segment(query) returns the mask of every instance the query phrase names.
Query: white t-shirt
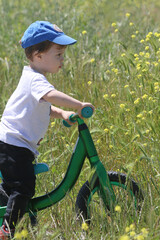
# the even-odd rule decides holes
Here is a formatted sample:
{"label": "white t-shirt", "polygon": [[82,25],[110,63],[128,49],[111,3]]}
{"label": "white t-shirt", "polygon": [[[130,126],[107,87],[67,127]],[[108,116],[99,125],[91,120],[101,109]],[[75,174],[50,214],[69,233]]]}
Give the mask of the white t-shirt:
{"label": "white t-shirt", "polygon": [[29,148],[36,156],[38,153],[37,148],[40,142],[43,138],[47,130],[49,124],[50,118],[50,114],[51,104],[41,98],[48,92],[54,89],[53,85],[50,84],[45,77],[45,76],[33,70],[32,68],[25,66],[23,70],[21,78],[18,85],[16,89],[8,101],[1,119],[0,126],[0,140],[6,143],[17,146]]}

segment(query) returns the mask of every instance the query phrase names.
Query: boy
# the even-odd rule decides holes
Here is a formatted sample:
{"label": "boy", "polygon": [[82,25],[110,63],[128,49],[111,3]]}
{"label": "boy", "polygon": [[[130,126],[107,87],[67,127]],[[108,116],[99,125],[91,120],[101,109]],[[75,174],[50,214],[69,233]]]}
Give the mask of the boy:
{"label": "boy", "polygon": [[7,209],[4,217],[4,221],[0,233],[0,239],[7,239],[10,234],[13,236],[16,223],[24,214],[28,202],[33,196],[35,192],[35,177],[32,163],[38,153],[37,148],[44,136],[49,124],[50,117],[65,119],[70,125],[69,116],[75,112],[62,110],[54,105],[76,109],[80,116],[82,108],[88,106],[94,109],[91,103],[83,103],[57,90],[47,81],[46,76],[47,73],[57,73],[62,66],[63,62],[63,56],[67,45],[76,44],[76,40],[64,34],[57,26],[45,21],[37,21],[32,23],[25,32],[21,40],[21,44],[29,61],[29,66],[24,67],[20,81],[16,89],[10,98],[3,113],[0,125],[0,169],[2,173],[3,179],[1,186],[1,191],[5,192],[8,196]]}

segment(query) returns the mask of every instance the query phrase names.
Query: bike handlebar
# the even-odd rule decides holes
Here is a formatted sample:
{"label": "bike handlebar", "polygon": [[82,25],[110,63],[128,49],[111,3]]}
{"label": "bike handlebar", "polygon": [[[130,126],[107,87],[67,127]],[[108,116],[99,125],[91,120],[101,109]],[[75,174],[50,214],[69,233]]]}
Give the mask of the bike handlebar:
{"label": "bike handlebar", "polygon": [[[90,107],[84,107],[81,111],[81,115],[85,118],[90,118],[93,114],[93,109]],[[69,118],[70,121],[72,122],[76,122],[75,116],[76,118],[78,116],[78,114],[72,114]],[[67,122],[64,120],[63,121],[63,125],[66,127],[71,127],[71,125]]]}

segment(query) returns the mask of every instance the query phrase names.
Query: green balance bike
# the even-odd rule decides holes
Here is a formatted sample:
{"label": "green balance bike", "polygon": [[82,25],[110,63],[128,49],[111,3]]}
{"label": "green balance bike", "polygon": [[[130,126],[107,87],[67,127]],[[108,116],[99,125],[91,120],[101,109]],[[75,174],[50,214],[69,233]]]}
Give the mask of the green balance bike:
{"label": "green balance bike", "polygon": [[[91,171],[89,179],[84,184],[81,188],[78,194],[76,201],[76,209],[78,217],[89,224],[94,215],[96,211],[100,213],[100,209],[103,205],[103,214],[110,215],[113,213],[116,205],[120,205],[125,208],[134,207],[132,208],[137,209],[140,201],[144,198],[141,190],[136,182],[132,179],[130,179],[124,174],[111,171],[106,172],[105,168],[99,158],[89,130],[83,119],[78,116],[78,114],[70,115],[70,121],[78,123],[78,127],[79,135],[77,140],[70,160],[69,165],[63,180],[54,190],[44,195],[36,197],[31,199],[26,210],[29,213],[32,225],[36,225],[36,220],[37,212],[44,209],[49,207],[57,203],[64,198],[67,193],[72,189],[77,180],[79,176],[86,157],[88,158],[91,167]],[[42,163],[34,164],[35,174],[48,171],[49,170],[48,165]],[[82,109],[82,115],[84,118],[88,118],[92,116],[93,112],[91,108],[87,107]],[[4,215],[7,207],[1,204],[0,209],[0,225],[2,225]],[[63,122],[66,127],[70,127],[67,122],[63,121]],[[6,198],[6,196],[1,196],[1,198]],[[3,180],[3,177],[0,173],[0,176]],[[6,201],[7,204],[7,198]]]}

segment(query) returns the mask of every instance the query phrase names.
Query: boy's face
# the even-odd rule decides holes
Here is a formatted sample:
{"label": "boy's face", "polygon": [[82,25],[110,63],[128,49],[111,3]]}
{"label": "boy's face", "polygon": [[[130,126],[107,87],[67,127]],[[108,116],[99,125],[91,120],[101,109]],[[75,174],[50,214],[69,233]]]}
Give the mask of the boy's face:
{"label": "boy's face", "polygon": [[56,44],[52,44],[54,45],[46,52],[44,52],[37,54],[37,55],[33,60],[33,64],[36,64],[36,69],[41,73],[45,75],[47,73],[57,73],[61,67],[62,67],[64,58],[64,54],[66,47],[66,46],[63,47]]}

